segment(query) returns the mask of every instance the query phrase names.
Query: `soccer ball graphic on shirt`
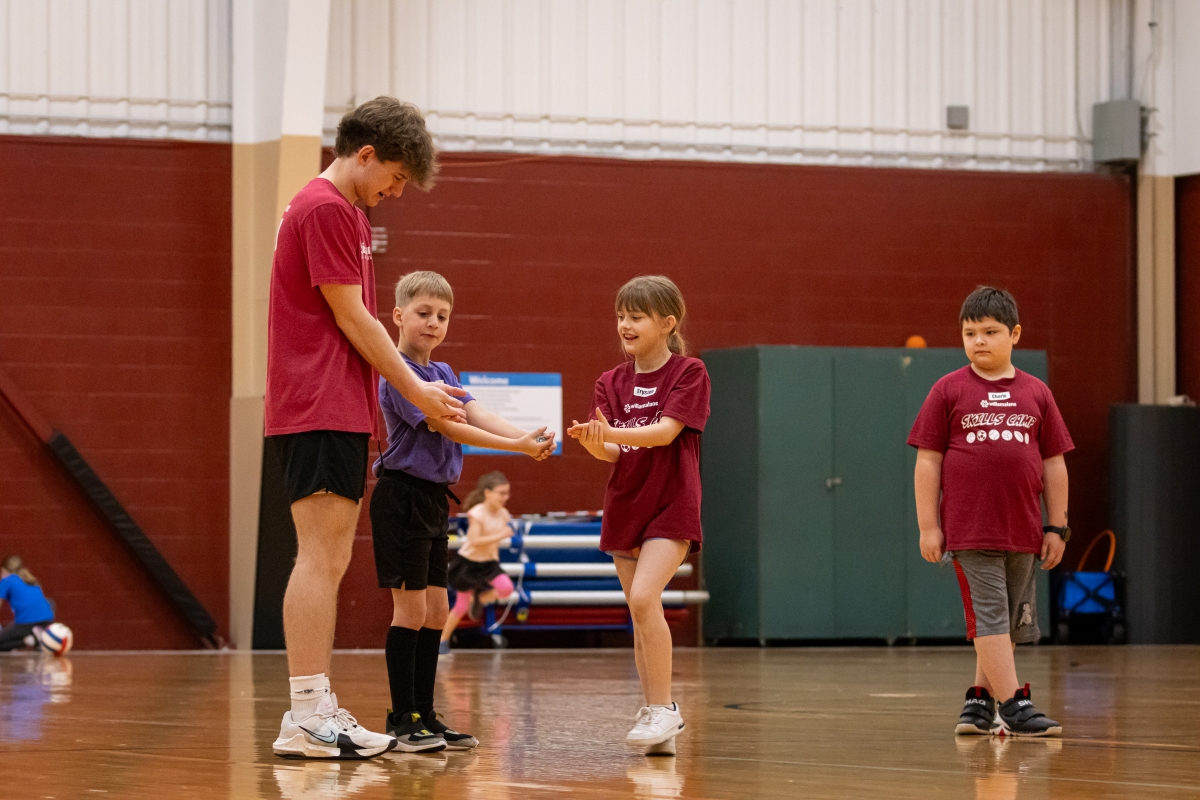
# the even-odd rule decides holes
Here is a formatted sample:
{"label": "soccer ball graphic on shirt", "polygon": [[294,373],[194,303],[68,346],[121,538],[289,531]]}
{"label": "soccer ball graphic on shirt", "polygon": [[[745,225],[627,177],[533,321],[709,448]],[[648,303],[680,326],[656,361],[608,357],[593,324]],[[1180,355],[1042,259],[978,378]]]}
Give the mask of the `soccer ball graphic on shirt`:
{"label": "soccer ball graphic on shirt", "polygon": [[69,627],[62,623],[55,622],[43,627],[36,627],[34,633],[40,645],[46,650],[57,656],[63,656],[70,650],[73,644],[73,633]]}

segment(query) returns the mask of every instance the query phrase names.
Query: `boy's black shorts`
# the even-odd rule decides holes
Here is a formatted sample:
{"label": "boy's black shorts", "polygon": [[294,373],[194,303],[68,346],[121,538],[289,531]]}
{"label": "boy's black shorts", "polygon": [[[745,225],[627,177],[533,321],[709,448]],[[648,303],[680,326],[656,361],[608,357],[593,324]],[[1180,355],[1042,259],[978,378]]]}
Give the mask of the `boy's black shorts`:
{"label": "boy's black shorts", "polygon": [[326,491],[358,502],[364,495],[367,467],[369,434],[327,430],[316,430],[268,437],[273,443],[280,462],[285,490],[291,503],[319,492]]}
{"label": "boy's black shorts", "polygon": [[378,583],[381,588],[420,590],[430,587],[447,587],[449,506],[446,486],[416,478],[395,470],[385,470],[373,491],[369,510]]}

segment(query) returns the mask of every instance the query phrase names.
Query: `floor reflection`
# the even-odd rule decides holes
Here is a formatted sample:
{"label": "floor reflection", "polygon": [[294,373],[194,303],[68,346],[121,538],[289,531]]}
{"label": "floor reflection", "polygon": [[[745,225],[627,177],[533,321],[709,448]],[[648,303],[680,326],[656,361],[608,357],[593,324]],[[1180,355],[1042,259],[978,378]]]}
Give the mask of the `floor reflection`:
{"label": "floor reflection", "polygon": [[[964,769],[974,776],[976,800],[1016,800],[1023,795],[1018,790],[1022,783],[1022,777],[1048,774],[1051,760],[1063,750],[1063,740],[1055,738],[1029,739],[1015,739],[1008,737],[963,736],[955,738],[955,746]],[[1026,787],[1025,797],[1040,796],[1044,787]]]}
{"label": "floor reflection", "polygon": [[353,796],[362,792],[369,787],[388,784],[391,771],[386,767],[373,761],[322,762],[312,761],[297,761],[272,766],[272,771],[282,800],[323,800]]}
{"label": "floor reflection", "polygon": [[626,774],[634,788],[633,796],[639,798],[653,798],[654,800],[683,797],[684,782],[683,776],[677,773],[677,758],[662,757],[660,758],[648,758],[634,766],[627,767]]}
{"label": "floor reflection", "polygon": [[[541,798],[706,798],[881,797],[921,800],[943,797],[1003,800],[1200,797],[1200,685],[1195,682],[1200,648],[1030,648],[1019,663],[1035,685],[1039,704],[1065,726],[1064,740],[953,736],[966,676],[973,670],[973,653],[965,648],[704,649],[676,652],[676,694],[687,723],[675,757],[646,758],[622,743],[641,698],[629,651],[460,652],[439,667],[438,706],[448,723],[481,739],[477,751],[417,755],[393,753],[365,762],[308,762],[277,759],[269,750],[288,702],[286,657],[275,653],[134,654],[73,652],[69,660],[22,654],[0,656],[0,786],[13,786],[35,773],[39,797],[70,798],[106,795],[131,800],[207,797],[249,800],[374,800],[378,798],[455,798],[463,800],[537,800]],[[389,700],[382,653],[335,653],[331,678],[340,698],[364,725],[379,729]]]}
{"label": "floor reflection", "polygon": [[0,705],[0,741],[36,741],[41,739],[45,706],[70,702],[73,670],[70,658],[40,654],[12,658],[18,668],[3,671],[4,692]]}

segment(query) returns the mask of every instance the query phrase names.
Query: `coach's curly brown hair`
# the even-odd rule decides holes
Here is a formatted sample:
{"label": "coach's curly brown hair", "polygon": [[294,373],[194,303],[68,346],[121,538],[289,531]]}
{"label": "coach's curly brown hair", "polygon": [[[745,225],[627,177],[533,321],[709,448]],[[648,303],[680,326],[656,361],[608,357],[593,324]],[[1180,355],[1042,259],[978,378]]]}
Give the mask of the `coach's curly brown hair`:
{"label": "coach's curly brown hair", "polygon": [[380,161],[401,163],[405,169],[411,182],[424,191],[431,189],[439,169],[436,151],[420,110],[415,105],[387,96],[381,96],[363,103],[343,116],[338,126],[334,153],[339,157],[354,156],[363,146],[372,145]]}

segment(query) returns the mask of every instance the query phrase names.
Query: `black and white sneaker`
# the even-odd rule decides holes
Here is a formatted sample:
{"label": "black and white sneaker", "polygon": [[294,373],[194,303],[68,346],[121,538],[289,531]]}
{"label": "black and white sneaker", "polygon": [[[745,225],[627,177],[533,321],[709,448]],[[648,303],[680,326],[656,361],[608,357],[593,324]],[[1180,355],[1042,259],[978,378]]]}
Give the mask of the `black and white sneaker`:
{"label": "black and white sneaker", "polygon": [[273,751],[276,755],[287,758],[361,759],[381,754],[396,747],[396,740],[390,735],[377,734],[362,728],[346,710],[338,707],[336,696],[328,693],[321,701],[316,712],[307,718],[298,722],[294,721],[291,711],[284,713],[279,738],[273,743]]}
{"label": "black and white sneaker", "polygon": [[479,743],[475,737],[469,734],[457,732],[449,728],[439,719],[436,711],[426,715],[421,715],[426,729],[438,735],[442,736],[445,741],[448,750],[467,750],[475,748]]}
{"label": "black and white sneaker", "polygon": [[1028,682],[1023,688],[1018,689],[1014,697],[998,706],[998,714],[1002,728],[1001,733],[1018,737],[1036,737],[1061,736],[1062,728],[1059,723],[1047,717],[1032,704]]}
{"label": "black and white sneaker", "polygon": [[396,716],[389,708],[386,720],[386,732],[397,740],[396,750],[411,753],[425,753],[436,752],[446,749],[447,743],[443,737],[427,729],[419,713],[412,710]]}
{"label": "black and white sneaker", "polygon": [[634,728],[627,734],[626,741],[627,746],[648,747],[668,741],[684,730],[685,726],[677,703],[672,703],[671,706],[647,706],[639,710]]}
{"label": "black and white sneaker", "polygon": [[977,686],[972,686],[967,692],[964,706],[955,731],[957,735],[989,735],[999,731],[1000,725],[996,717],[996,702],[987,689]]}

